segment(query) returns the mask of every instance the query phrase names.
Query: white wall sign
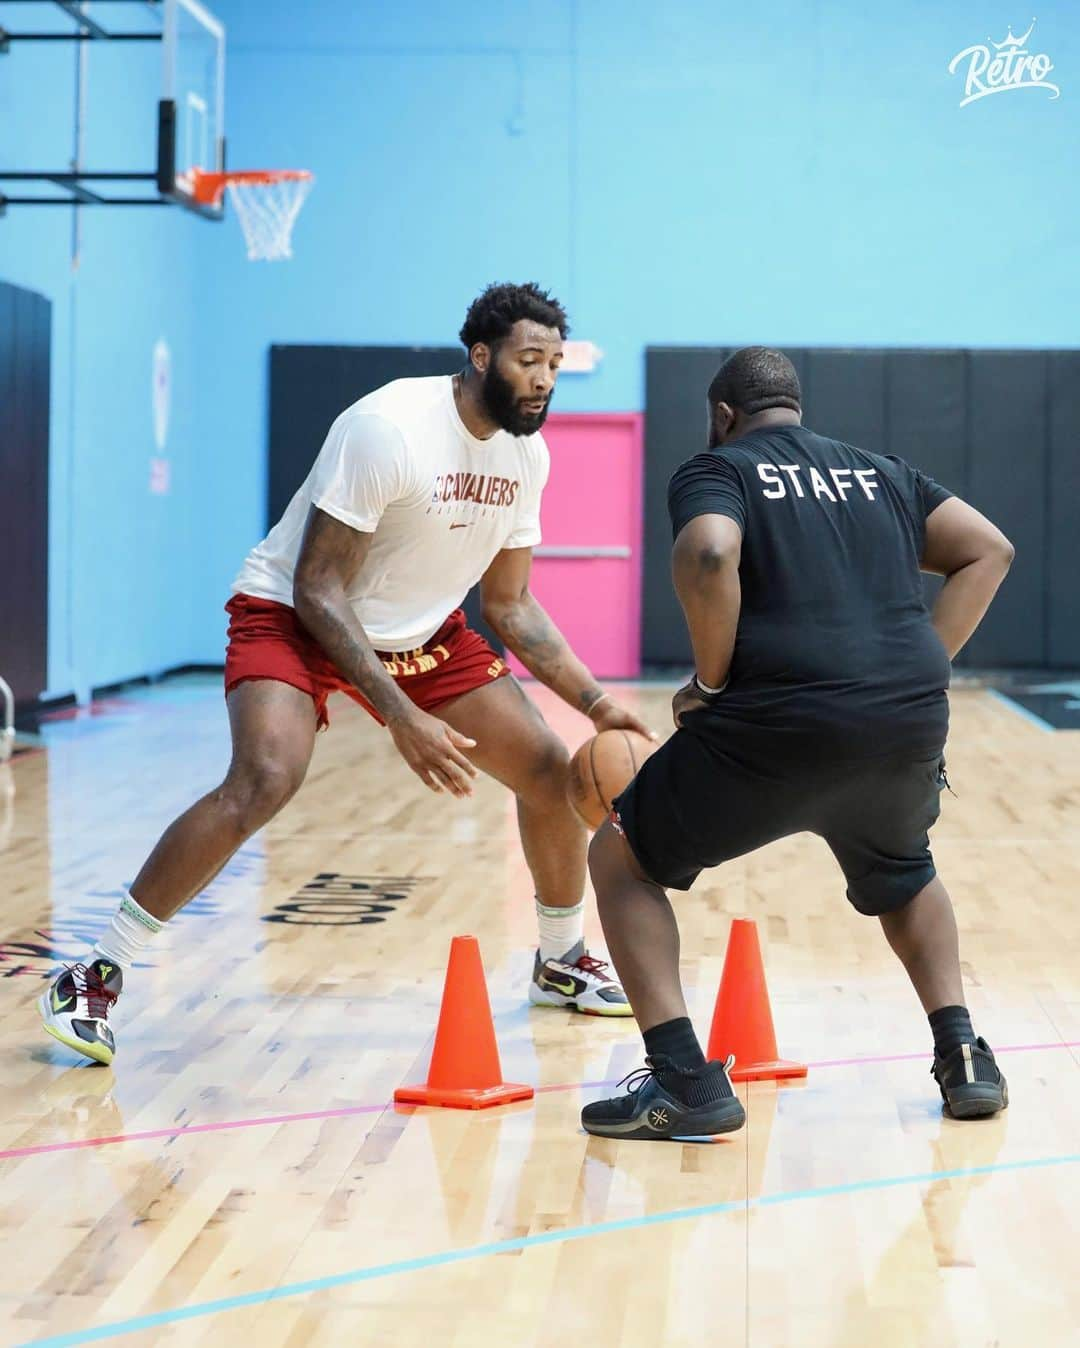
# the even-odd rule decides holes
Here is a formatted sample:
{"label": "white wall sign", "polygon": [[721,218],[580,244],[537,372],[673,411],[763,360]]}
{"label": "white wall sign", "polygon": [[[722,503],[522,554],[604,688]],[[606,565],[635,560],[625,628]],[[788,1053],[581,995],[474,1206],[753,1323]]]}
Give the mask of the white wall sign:
{"label": "white wall sign", "polygon": [[561,367],[561,373],[585,373],[594,371],[604,354],[600,348],[590,341],[567,340],[563,345],[563,361]]}
{"label": "white wall sign", "polygon": [[171,355],[169,345],[161,337],[154,346],[152,366],[152,402],[154,439],[159,454],[165,451],[168,433],[171,407]]}

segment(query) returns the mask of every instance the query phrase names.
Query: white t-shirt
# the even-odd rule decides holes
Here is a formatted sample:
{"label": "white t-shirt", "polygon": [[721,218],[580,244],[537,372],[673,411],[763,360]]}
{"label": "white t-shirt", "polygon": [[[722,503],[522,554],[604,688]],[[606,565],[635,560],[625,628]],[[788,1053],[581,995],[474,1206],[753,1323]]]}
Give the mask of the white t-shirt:
{"label": "white t-shirt", "polygon": [[455,610],[501,549],[535,546],[540,540],[540,501],[549,470],[549,453],[540,433],[517,438],[502,430],[484,441],[471,435],[458,415],[450,376],[395,380],[352,405],[335,420],[309,475],[268,537],[251,551],[232,586],[233,591],[292,605],[293,574],[311,504],[358,531],[374,534],[373,544],[347,596],[373,647],[385,651],[408,651],[423,645]]}

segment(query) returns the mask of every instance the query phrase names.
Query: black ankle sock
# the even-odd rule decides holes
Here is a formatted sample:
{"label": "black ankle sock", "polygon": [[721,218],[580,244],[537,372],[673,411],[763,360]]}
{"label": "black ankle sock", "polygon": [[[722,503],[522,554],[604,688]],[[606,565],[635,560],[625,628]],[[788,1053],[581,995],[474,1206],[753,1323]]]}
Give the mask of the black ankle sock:
{"label": "black ankle sock", "polygon": [[938,1057],[945,1058],[964,1043],[975,1043],[976,1038],[967,1008],[959,1005],[943,1007],[929,1014],[928,1018],[934,1039],[935,1051]]}
{"label": "black ankle sock", "polygon": [[697,1070],[705,1066],[705,1058],[689,1018],[681,1017],[655,1026],[644,1032],[644,1042],[647,1055],[651,1058],[661,1055],[667,1058],[678,1067],[691,1070]]}

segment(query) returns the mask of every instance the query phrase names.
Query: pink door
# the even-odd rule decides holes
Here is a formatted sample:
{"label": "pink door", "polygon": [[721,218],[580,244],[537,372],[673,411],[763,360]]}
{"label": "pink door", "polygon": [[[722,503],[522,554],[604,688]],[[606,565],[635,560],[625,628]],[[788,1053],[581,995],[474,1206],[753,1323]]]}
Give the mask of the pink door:
{"label": "pink door", "polygon": [[[551,471],[542,506],[543,542],[534,552],[531,589],[586,664],[600,678],[636,678],[640,673],[642,506],[642,415],[635,413],[551,414],[542,431],[551,453]],[[517,661],[510,659],[516,674],[524,673]]]}

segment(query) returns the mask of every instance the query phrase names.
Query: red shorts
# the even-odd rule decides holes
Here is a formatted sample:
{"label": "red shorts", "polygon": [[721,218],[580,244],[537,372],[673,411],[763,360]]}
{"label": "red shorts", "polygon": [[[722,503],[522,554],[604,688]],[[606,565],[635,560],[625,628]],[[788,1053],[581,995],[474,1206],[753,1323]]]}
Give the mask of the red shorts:
{"label": "red shorts", "polygon": [[[312,696],[320,729],[328,725],[327,698],[332,691],[344,692],[368,711],[380,724],[384,723],[367,699],[346,679],[300,623],[292,607],[276,602],[236,593],[225,606],[230,618],[225,667],[225,695],[244,680],[269,679],[289,684]],[[417,707],[427,711],[507,675],[510,669],[480,635],[467,627],[464,611],[458,608],[424,646],[408,652],[377,652],[386,670]]]}

